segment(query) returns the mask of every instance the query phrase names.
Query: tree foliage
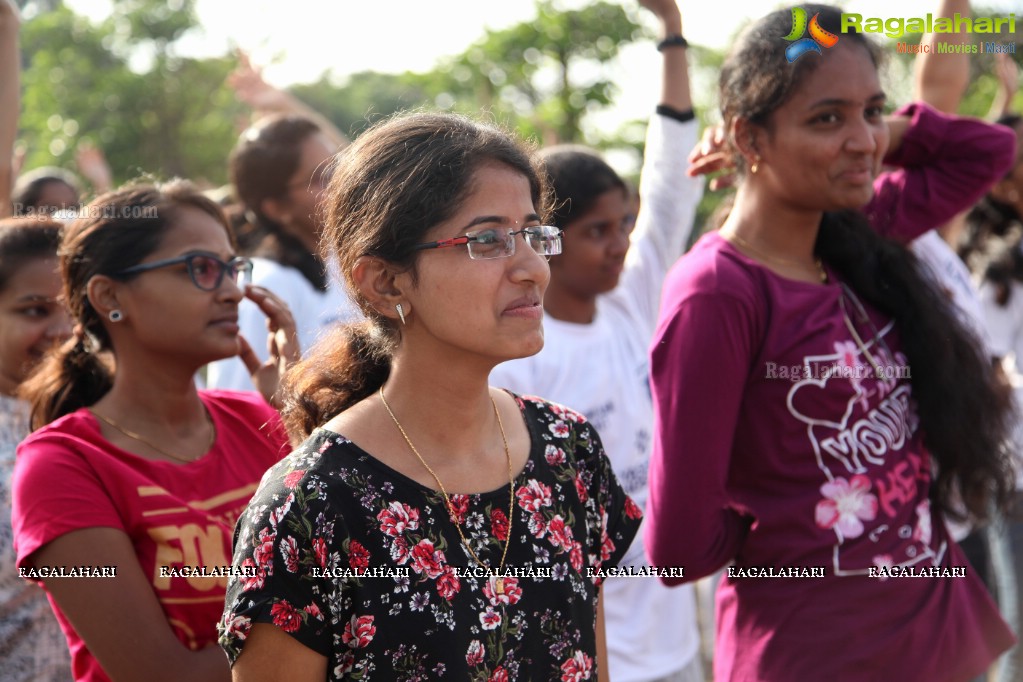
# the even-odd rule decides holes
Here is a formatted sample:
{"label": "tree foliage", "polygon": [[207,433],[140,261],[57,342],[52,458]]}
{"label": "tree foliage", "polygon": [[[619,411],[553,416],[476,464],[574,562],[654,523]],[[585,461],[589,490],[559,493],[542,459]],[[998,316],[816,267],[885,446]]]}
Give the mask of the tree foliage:
{"label": "tree foliage", "polygon": [[[119,0],[111,17],[98,26],[62,6],[26,21],[22,30],[23,65],[23,99],[20,126],[22,143],[27,146],[26,169],[44,165],[73,166],[74,148],[86,137],[103,150],[118,183],[147,172],[162,177],[178,175],[219,185],[226,179],[225,159],[237,136],[235,121],[244,111],[223,83],[235,63],[233,58],[203,59],[182,58],[174,54],[173,43],[195,23],[191,0],[174,5],[154,0]],[[135,65],[140,56],[149,58],[143,68]]]}

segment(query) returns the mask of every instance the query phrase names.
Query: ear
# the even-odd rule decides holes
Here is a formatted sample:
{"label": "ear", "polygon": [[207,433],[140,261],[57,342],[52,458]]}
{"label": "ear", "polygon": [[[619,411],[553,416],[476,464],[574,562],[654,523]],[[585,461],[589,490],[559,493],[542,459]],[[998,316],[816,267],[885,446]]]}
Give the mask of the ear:
{"label": "ear", "polygon": [[762,139],[765,132],[762,127],[751,123],[748,119],[741,117],[735,117],[730,124],[729,135],[733,144],[745,161],[748,168],[761,158]]}
{"label": "ear", "polygon": [[260,212],[271,220],[282,225],[286,225],[290,223],[292,219],[290,201],[285,197],[280,199],[264,199],[260,205]]}
{"label": "ear", "polygon": [[375,311],[384,317],[397,321],[399,316],[394,307],[400,303],[406,317],[411,313],[411,303],[405,295],[405,291],[410,285],[408,273],[397,270],[393,265],[382,259],[370,256],[363,256],[357,259],[352,271],[352,276],[358,291]]}
{"label": "ear", "polygon": [[103,275],[94,275],[87,283],[86,295],[90,304],[102,319],[106,320],[112,310],[122,310],[118,295],[118,290],[121,283]]}

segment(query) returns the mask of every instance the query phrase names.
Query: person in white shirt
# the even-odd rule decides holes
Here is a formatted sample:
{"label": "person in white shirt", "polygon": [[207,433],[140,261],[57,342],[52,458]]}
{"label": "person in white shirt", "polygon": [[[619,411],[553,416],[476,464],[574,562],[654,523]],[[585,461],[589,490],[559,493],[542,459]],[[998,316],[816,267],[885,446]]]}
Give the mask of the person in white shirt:
{"label": "person in white shirt", "polygon": [[[639,0],[661,21],[664,79],[658,113],[649,121],[640,188],[640,209],[637,216],[631,212],[626,184],[594,153],[576,146],[552,147],[542,152],[557,196],[554,223],[564,230],[563,253],[551,259],[551,282],[544,298],[544,348],[539,354],[499,365],[491,373],[491,383],[523,394],[538,395],[579,410],[596,426],[618,479],[640,507],[645,503],[654,411],[648,385],[647,353],[657,316],[662,282],[669,268],[686,248],[703,182],[686,176],[687,153],[697,143],[697,127],[691,108],[685,41],[681,33],[681,14],[675,0]],[[655,578],[611,577],[604,583],[607,638],[611,678],[618,682],[703,681],[692,586],[666,587]],[[621,565],[648,566],[640,532]]]}
{"label": "person in white shirt", "polygon": [[[239,232],[240,251],[253,259],[252,283],[270,290],[288,304],[298,326],[299,342],[304,353],[313,346],[323,330],[338,322],[349,321],[357,316],[354,305],[344,293],[329,261],[320,257],[318,247],[319,223],[317,203],[331,176],[331,160],[340,143],[310,118],[297,115],[279,115],[263,119],[243,133],[231,156],[230,166],[232,183],[243,208],[247,224]],[[236,356],[213,363],[207,369],[206,385],[212,388],[253,390],[250,374],[243,362]],[[242,339],[251,340],[265,338],[265,316],[251,301],[244,301],[239,308],[239,323]],[[252,349],[260,362],[267,360],[269,350],[261,344],[253,344]]]}

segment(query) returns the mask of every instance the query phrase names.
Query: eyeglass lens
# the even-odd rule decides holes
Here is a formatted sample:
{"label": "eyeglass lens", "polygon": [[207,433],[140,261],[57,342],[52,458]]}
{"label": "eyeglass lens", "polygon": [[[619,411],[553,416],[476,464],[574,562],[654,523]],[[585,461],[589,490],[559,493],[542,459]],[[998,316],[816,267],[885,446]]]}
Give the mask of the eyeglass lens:
{"label": "eyeglass lens", "polygon": [[517,230],[509,228],[495,228],[467,234],[470,239],[468,246],[470,256],[475,259],[483,259],[504,257],[514,254],[515,246],[515,236],[521,233],[529,246],[538,254],[547,256],[561,253],[561,246],[560,229],[548,226],[538,226]]}
{"label": "eyeglass lens", "polygon": [[188,265],[194,283],[202,290],[213,291],[219,287],[226,271],[237,285],[247,283],[252,270],[249,261],[242,259],[234,259],[228,264],[210,256],[196,255],[189,258]]}

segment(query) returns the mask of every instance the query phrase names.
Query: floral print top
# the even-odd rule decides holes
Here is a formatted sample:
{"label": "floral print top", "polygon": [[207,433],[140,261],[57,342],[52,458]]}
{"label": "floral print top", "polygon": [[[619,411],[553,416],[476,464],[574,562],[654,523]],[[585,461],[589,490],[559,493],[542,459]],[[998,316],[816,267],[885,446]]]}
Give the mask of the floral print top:
{"label": "floral print top", "polygon": [[533,442],[529,458],[514,482],[514,519],[508,519],[509,489],[450,497],[463,533],[479,559],[497,566],[510,529],[512,535],[503,574],[488,574],[470,557],[440,495],[386,466],[343,436],[318,429],[292,454],[268,472],[235,530],[235,574],[228,586],[220,642],[233,663],[240,654],[252,623],[272,623],[328,659],[328,680],[596,680],[595,605],[600,581],[594,571],[617,565],[639,527],[641,513],[615,479],[596,432],[578,413],[534,397],[516,397]]}

